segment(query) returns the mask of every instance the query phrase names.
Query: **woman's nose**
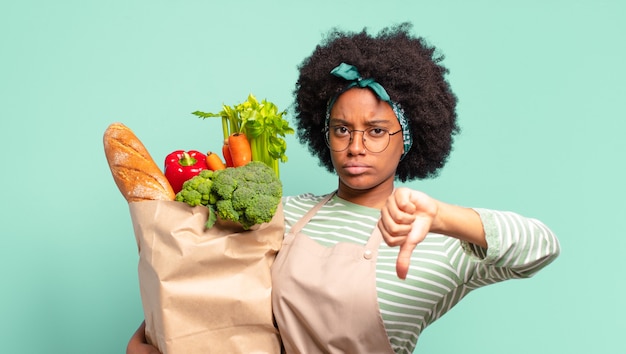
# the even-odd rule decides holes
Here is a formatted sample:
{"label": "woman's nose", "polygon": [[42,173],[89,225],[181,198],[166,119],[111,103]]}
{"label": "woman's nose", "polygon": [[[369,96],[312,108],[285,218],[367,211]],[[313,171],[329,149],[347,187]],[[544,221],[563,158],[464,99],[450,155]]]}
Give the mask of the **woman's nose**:
{"label": "woman's nose", "polygon": [[[364,135],[364,131],[357,130],[353,130],[351,133],[351,137],[348,148],[349,152],[353,154],[360,154],[364,152],[365,150]],[[360,133],[362,135],[357,135],[356,133]]]}

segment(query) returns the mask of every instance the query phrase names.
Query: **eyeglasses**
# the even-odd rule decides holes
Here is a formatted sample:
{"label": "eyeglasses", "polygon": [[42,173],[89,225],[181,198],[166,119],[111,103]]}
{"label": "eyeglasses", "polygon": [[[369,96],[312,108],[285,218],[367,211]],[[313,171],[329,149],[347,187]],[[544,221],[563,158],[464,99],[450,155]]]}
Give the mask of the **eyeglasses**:
{"label": "eyeglasses", "polygon": [[337,126],[331,126],[324,129],[326,144],[333,152],[340,152],[346,150],[352,142],[354,132],[362,132],[362,141],[365,148],[372,153],[378,153],[383,151],[388,147],[390,140],[390,136],[400,133],[402,129],[392,133],[387,130],[382,128],[374,127],[364,130],[351,130],[344,126],[339,125]]}

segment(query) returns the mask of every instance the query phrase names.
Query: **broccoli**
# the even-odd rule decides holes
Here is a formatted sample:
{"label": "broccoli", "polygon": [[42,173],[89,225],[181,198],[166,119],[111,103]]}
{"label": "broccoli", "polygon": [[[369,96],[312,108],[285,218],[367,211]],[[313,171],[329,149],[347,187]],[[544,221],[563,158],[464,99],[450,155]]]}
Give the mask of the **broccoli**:
{"label": "broccoli", "polygon": [[204,170],[198,175],[185,182],[182,189],[176,196],[175,200],[186,203],[191,206],[204,205],[210,209],[210,216],[206,226],[210,228],[214,224],[216,214],[220,219],[238,222],[246,231],[254,225],[269,222],[273,217],[282,198],[282,183],[272,168],[260,161],[252,161],[245,165],[240,167],[230,167],[223,170]]}
{"label": "broccoli", "polygon": [[176,195],[175,200],[178,201],[185,202],[191,206],[203,205],[207,205],[210,199],[211,193],[213,171],[209,170],[202,170],[200,174],[184,182],[182,190]]}

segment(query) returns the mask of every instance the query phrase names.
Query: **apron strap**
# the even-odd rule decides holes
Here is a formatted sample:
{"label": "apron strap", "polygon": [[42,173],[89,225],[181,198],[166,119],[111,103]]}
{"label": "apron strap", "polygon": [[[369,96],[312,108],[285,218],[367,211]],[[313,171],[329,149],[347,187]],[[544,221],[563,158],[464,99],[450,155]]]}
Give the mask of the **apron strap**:
{"label": "apron strap", "polygon": [[[291,227],[289,233],[285,237],[285,239],[293,239],[320,209],[324,205],[337,193],[335,191],[328,194],[314,206],[301,218]],[[376,252],[376,251],[382,242],[383,238],[380,230],[376,224],[366,245],[365,244],[366,252],[369,253]]]}
{"label": "apron strap", "polygon": [[301,218],[292,226],[288,234],[289,235],[294,235],[301,231],[301,230],[322,207],[325,204],[336,194],[336,191],[328,194],[317,204],[313,207]]}
{"label": "apron strap", "polygon": [[368,249],[373,250],[377,250],[382,242],[383,239],[382,234],[378,226],[379,225],[376,225],[365,247]]}

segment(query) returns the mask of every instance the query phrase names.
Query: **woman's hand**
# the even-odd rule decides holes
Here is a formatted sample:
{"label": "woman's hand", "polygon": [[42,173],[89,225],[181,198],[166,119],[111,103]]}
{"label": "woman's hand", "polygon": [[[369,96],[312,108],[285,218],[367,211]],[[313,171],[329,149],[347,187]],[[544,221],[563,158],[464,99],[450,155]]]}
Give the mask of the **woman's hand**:
{"label": "woman's hand", "polygon": [[416,246],[423,240],[429,232],[439,233],[445,235],[486,248],[488,247],[482,222],[477,212],[472,209],[444,203],[430,197],[424,193],[407,188],[396,188],[388,198],[386,203],[381,212],[381,218],[379,222],[379,227],[386,243],[390,246],[400,246],[396,267],[398,278],[405,279],[409,268],[411,255]]}
{"label": "woman's hand", "polygon": [[143,321],[137,330],[130,339],[126,350],[126,354],[160,354],[159,350],[155,347],[147,343],[147,340],[145,334],[145,321]]}
{"label": "woman's hand", "polygon": [[379,226],[384,240],[390,246],[400,246],[396,267],[396,271],[399,278],[405,279],[408,271],[412,252],[417,245],[423,240],[431,229],[433,223],[438,213],[439,206],[436,200],[421,192],[406,188],[397,188],[388,198],[385,205],[381,211],[381,218],[379,222]]}

